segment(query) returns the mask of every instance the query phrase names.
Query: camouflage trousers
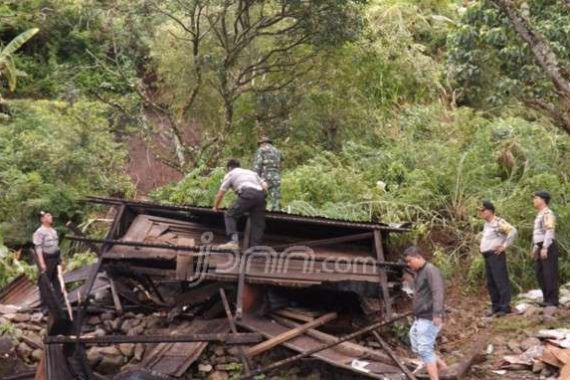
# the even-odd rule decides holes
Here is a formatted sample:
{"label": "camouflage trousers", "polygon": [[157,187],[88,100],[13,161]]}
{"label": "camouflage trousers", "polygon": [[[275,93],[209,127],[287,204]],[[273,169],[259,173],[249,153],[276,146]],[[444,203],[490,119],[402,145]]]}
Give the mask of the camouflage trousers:
{"label": "camouflage trousers", "polygon": [[267,203],[270,211],[276,211],[280,210],[280,200],[281,196],[280,187],[280,180],[267,180],[268,186],[268,196]]}

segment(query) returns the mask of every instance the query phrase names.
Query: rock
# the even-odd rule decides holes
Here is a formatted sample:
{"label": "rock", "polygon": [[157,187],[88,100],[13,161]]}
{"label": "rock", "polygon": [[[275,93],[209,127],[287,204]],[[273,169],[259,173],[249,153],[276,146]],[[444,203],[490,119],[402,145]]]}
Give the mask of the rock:
{"label": "rock", "polygon": [[522,353],[522,351],[520,346],[517,341],[512,340],[507,343],[507,345],[508,349],[512,352],[516,354],[518,354]]}
{"label": "rock", "polygon": [[16,346],[16,352],[21,359],[26,359],[30,356],[33,351],[33,349],[29,347],[26,343],[22,342]]}
{"label": "rock", "polygon": [[101,362],[97,365],[96,369],[99,373],[104,374],[111,374],[117,372],[124,363],[123,358],[120,354],[116,356],[103,356]]}
{"label": "rock", "polygon": [[105,331],[109,333],[112,333],[114,330],[113,322],[109,320],[106,320],[102,322],[102,326]]}
{"label": "rock", "polygon": [[214,349],[214,353],[218,356],[223,356],[225,352],[224,348],[220,346],[216,346]]}
{"label": "rock", "polygon": [[12,342],[9,338],[1,336],[0,337],[0,355],[3,355],[9,353],[13,348],[14,347]]}
{"label": "rock", "polygon": [[537,338],[533,337],[531,337],[524,340],[520,343],[520,346],[523,351],[525,351],[535,346],[539,346],[541,345],[541,341]]}
{"label": "rock", "polygon": [[18,312],[21,309],[17,306],[13,305],[6,305],[0,304],[0,314],[12,314],[12,315]]}
{"label": "rock", "polygon": [[22,340],[23,340],[29,345],[34,348],[42,348],[43,346],[42,338],[37,334],[32,332],[28,332],[30,333],[25,334],[25,338],[23,335]]}
{"label": "rock", "polygon": [[42,359],[43,355],[43,350],[39,349],[35,349],[32,353],[31,355],[31,359],[36,362],[38,362]]}
{"label": "rock", "polygon": [[228,363],[232,361],[232,358],[228,356],[216,356],[211,359],[212,363],[217,364],[224,364]]}
{"label": "rock", "polygon": [[104,347],[98,347],[99,353],[106,356],[118,356],[121,354],[120,353],[119,349],[115,346],[106,346]]}
{"label": "rock", "polygon": [[12,322],[17,323],[22,323],[30,321],[31,318],[29,314],[21,313],[10,313],[4,315],[4,318]]}
{"label": "rock", "polygon": [[133,357],[135,349],[135,344],[131,343],[125,343],[119,345],[119,351],[125,356],[130,359],[132,357]]}
{"label": "rock", "polygon": [[98,337],[102,337],[106,335],[107,334],[105,330],[101,328],[97,328],[94,333],[95,336]]}
{"label": "rock", "polygon": [[542,361],[538,360],[533,363],[532,370],[533,373],[538,373],[543,372],[541,371],[545,368],[545,364]]}
{"label": "rock", "polygon": [[92,316],[87,320],[87,324],[95,326],[100,325],[102,322],[101,318],[98,316]]}
{"label": "rock", "polygon": [[[110,324],[112,331],[119,331],[121,327],[122,323],[122,319],[118,318],[116,319],[111,321],[110,320]],[[109,322],[106,319],[105,322]]]}
{"label": "rock", "polygon": [[229,376],[227,372],[223,371],[219,371],[217,370],[208,375],[207,380],[229,380]]}
{"label": "rock", "polygon": [[138,361],[141,361],[144,355],[145,350],[145,346],[141,343],[137,343],[135,346],[134,353],[134,359]]}
{"label": "rock", "polygon": [[128,330],[127,335],[130,336],[134,336],[143,335],[145,329],[143,325],[138,325],[140,326],[137,326]]}
{"label": "rock", "polygon": [[527,317],[531,317],[537,315],[541,312],[541,309],[537,306],[533,305],[529,305],[526,310],[525,310],[523,315]]}
{"label": "rock", "polygon": [[135,320],[131,319],[125,319],[122,323],[120,329],[124,334],[128,333],[128,331],[134,327],[133,321]]}
{"label": "rock", "polygon": [[162,320],[160,317],[153,315],[146,318],[145,323],[147,328],[150,329],[154,329],[158,327],[162,324]]}
{"label": "rock", "polygon": [[31,314],[30,319],[31,322],[36,323],[41,323],[44,317],[43,314],[44,313],[38,312],[36,313]]}
{"label": "rock", "polygon": [[106,321],[115,319],[115,316],[113,312],[103,312],[99,317],[101,321]]}
{"label": "rock", "polygon": [[212,371],[213,367],[212,365],[208,364],[202,364],[202,363],[198,365],[198,370],[199,372],[208,373]]}
{"label": "rock", "polygon": [[102,360],[102,356],[99,352],[98,347],[91,347],[91,348],[87,350],[87,361],[89,365],[91,368],[95,368],[98,363]]}

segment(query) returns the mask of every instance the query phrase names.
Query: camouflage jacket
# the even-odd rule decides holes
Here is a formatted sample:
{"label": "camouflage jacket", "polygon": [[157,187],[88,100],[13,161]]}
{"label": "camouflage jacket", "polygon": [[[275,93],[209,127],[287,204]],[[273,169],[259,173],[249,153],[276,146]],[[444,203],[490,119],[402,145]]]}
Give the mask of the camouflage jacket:
{"label": "camouflage jacket", "polygon": [[271,144],[263,144],[257,151],[254,158],[253,166],[253,170],[264,179],[270,180],[275,179],[279,179],[280,175],[281,165],[283,158],[281,152]]}

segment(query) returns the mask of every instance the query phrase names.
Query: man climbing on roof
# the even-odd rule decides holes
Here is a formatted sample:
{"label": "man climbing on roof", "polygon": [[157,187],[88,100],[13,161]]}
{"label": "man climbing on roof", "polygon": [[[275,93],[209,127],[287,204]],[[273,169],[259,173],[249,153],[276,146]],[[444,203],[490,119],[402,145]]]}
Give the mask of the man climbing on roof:
{"label": "man climbing on roof", "polygon": [[258,141],[259,147],[254,158],[253,170],[268,184],[268,193],[270,200],[270,211],[276,211],[280,209],[280,197],[281,199],[280,186],[281,182],[280,174],[283,157],[281,152],[272,144],[272,140],[268,136],[264,136]]}
{"label": "man climbing on roof", "polygon": [[237,228],[237,224],[239,220],[244,214],[249,212],[251,220],[251,246],[261,245],[265,224],[265,193],[267,185],[256,172],[246,169],[241,168],[239,161],[232,159],[227,162],[227,173],[216,196],[215,202],[213,210],[218,212],[226,192],[230,189],[236,193],[237,197],[236,201],[227,209],[224,216],[226,229],[226,233],[229,238],[228,242],[219,246],[218,248],[232,250],[239,249],[239,240]]}

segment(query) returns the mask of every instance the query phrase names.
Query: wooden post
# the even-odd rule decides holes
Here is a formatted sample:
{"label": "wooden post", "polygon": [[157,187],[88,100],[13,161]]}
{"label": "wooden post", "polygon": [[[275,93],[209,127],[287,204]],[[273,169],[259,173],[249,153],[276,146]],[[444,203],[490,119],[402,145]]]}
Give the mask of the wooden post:
{"label": "wooden post", "polygon": [[[378,268],[379,272],[379,279],[380,281],[379,292],[383,300],[385,308],[385,319],[392,319],[392,309],[391,298],[389,293],[387,276],[386,271],[381,268]],[[377,261],[381,263],[385,262],[384,250],[383,250],[381,230],[375,228],[374,233],[374,246],[376,254]]]}
{"label": "wooden post", "polygon": [[[232,334],[236,334],[238,333],[235,321],[232,315],[225,291],[222,287],[219,290],[222,302],[230,327]],[[242,346],[237,347],[240,359],[247,374],[250,372],[252,366]]]}
{"label": "wooden post", "polygon": [[243,245],[242,249],[238,254],[240,255],[238,284],[236,304],[236,319],[241,319],[243,312],[243,303],[244,291],[246,286],[245,281],[245,273],[247,261],[247,257],[246,253],[250,245],[251,239],[251,218],[248,214],[244,234]]}

